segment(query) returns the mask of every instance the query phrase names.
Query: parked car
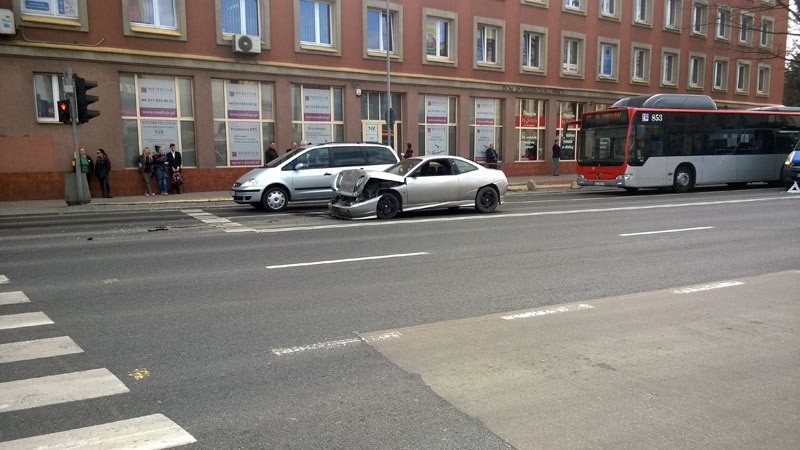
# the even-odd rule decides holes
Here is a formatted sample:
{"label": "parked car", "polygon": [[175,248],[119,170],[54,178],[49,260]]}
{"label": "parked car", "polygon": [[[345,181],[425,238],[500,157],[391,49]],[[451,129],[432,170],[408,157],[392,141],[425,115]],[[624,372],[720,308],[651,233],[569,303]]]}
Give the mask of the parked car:
{"label": "parked car", "polygon": [[435,208],[450,208],[473,207],[480,212],[487,213],[494,211],[498,205],[503,203],[508,184],[505,174],[500,170],[486,168],[470,160],[455,156],[428,155],[406,159],[381,172],[358,170],[342,171],[333,182],[336,194],[329,204],[329,213],[334,217],[356,219],[374,218],[391,219],[401,212]]}
{"label": "parked car", "polygon": [[[785,161],[782,171],[782,181],[786,187],[792,187],[796,181],[800,186],[800,148],[796,148],[794,151],[790,152]],[[800,147],[800,142],[797,146]]]}
{"label": "parked car", "polygon": [[399,161],[399,157],[392,148],[385,145],[369,143],[327,143],[298,148],[272,161],[262,168],[253,169],[242,176],[233,184],[230,193],[237,204],[249,204],[257,208],[272,212],[283,211],[290,202],[308,200],[328,200],[333,196],[332,181],[342,170],[354,169],[373,170],[382,170]]}

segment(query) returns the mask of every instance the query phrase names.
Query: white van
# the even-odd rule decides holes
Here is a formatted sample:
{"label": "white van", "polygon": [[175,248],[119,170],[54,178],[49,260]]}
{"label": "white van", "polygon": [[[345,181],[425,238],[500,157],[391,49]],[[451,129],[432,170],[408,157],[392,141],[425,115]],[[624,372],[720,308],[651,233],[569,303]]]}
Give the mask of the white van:
{"label": "white van", "polygon": [[272,212],[283,211],[291,201],[316,200],[326,200],[333,197],[332,182],[340,171],[347,169],[384,170],[399,161],[399,157],[391,147],[375,143],[327,143],[298,148],[272,161],[262,168],[253,169],[242,176],[234,183],[230,193],[237,204],[249,204],[257,208]]}

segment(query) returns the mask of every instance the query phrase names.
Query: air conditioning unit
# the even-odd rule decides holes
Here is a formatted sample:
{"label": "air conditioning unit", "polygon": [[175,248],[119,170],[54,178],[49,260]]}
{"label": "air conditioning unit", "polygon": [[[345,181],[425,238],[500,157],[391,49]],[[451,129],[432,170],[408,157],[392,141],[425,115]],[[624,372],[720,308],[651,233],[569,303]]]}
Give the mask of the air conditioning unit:
{"label": "air conditioning unit", "polygon": [[16,33],[15,29],[14,16],[11,10],[5,9],[0,9],[0,35],[13,35]]}
{"label": "air conditioning unit", "polygon": [[257,54],[261,53],[261,43],[259,37],[255,36],[235,34],[233,37],[233,50],[235,53],[250,54]]}

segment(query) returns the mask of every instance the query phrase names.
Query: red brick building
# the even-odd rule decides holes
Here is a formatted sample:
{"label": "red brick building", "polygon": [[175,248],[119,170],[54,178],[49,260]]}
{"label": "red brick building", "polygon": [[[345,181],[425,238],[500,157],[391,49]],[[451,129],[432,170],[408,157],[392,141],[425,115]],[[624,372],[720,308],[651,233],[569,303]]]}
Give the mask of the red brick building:
{"label": "red brick building", "polygon": [[[143,193],[134,160],[145,146],[176,144],[183,153],[186,191],[227,189],[239,174],[262,163],[264,150],[275,140],[281,152],[295,142],[388,140],[385,118],[388,87],[394,116],[390,144],[400,152],[410,142],[418,154],[449,153],[481,160],[484,147],[494,142],[508,175],[545,174],[549,166],[549,150],[563,123],[589,110],[605,107],[621,97],[660,92],[705,94],[733,108],[780,104],[783,91],[783,61],[770,56],[784,51],[788,14],[771,0],[442,0],[396,0],[388,2],[377,0],[0,0],[0,53],[4,107],[0,127],[0,201],[64,196],[64,176],[70,169],[73,151],[71,127],[59,122],[55,104],[64,95],[62,74],[68,69],[99,84],[90,92],[100,100],[91,106],[102,114],[79,128],[79,145],[93,155],[96,148],[105,148],[112,160],[111,189],[116,196]],[[562,167],[569,171],[569,155],[563,156]]]}

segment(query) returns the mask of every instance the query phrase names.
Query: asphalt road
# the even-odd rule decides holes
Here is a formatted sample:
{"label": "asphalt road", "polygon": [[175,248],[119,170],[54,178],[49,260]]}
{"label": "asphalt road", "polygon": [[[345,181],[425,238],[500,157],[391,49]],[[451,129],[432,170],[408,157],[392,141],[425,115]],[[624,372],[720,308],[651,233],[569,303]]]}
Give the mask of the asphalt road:
{"label": "asphalt road", "polygon": [[[0,330],[0,448],[26,448],[21,439],[152,416],[159,430],[174,432],[155,449],[196,440],[194,448],[668,448],[712,447],[791,448],[800,440],[800,412],[797,293],[800,264],[800,197],[770,187],[740,190],[706,189],[682,195],[591,190],[512,194],[497,212],[486,216],[467,211],[405,215],[393,221],[346,222],[331,219],[318,207],[297,207],[277,216],[238,206],[179,205],[173,210],[133,210],[1,218],[0,295],[0,326],[21,314],[44,314],[52,323]],[[97,383],[92,395],[35,406],[35,401],[47,401],[45,377],[102,370],[90,373],[123,392],[104,393]],[[21,342],[69,336],[81,352],[11,361]],[[11,303],[12,293],[22,293],[28,301]],[[56,435],[58,443],[74,438]]]}

